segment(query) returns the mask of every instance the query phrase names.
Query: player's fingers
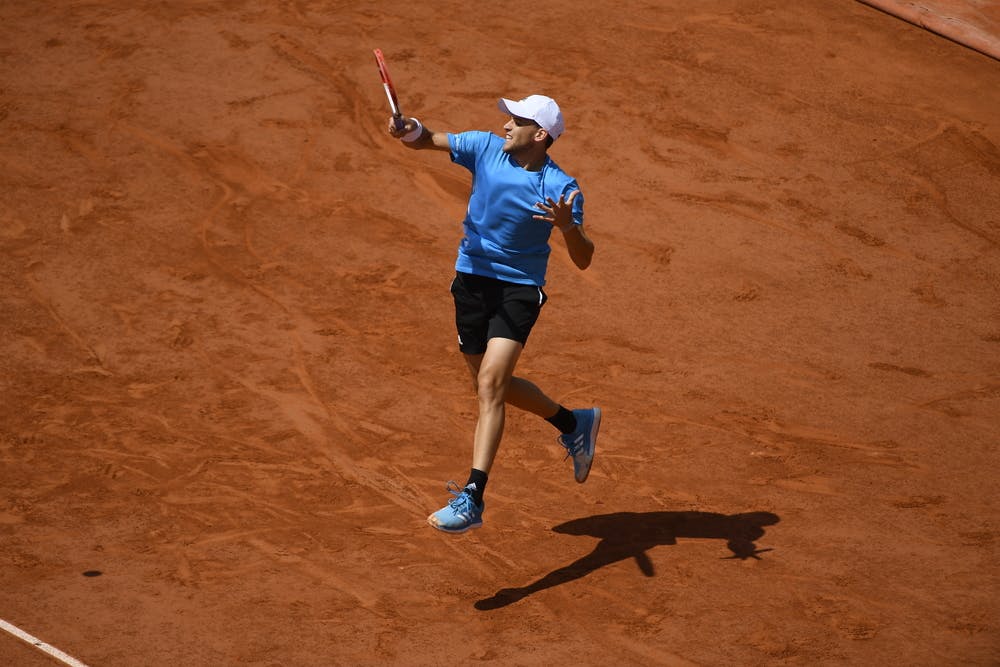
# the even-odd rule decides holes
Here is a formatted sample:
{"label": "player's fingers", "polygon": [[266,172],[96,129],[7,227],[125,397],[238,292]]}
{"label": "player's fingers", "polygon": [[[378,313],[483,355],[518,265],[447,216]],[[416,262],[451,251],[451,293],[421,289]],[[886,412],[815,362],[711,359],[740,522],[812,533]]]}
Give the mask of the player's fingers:
{"label": "player's fingers", "polygon": [[575,190],[570,193],[566,200],[566,205],[572,205],[573,202],[580,193],[580,190]]}
{"label": "player's fingers", "polygon": [[390,116],[388,123],[389,132],[395,137],[399,137],[416,128],[416,123],[411,119],[405,119],[395,116]]}

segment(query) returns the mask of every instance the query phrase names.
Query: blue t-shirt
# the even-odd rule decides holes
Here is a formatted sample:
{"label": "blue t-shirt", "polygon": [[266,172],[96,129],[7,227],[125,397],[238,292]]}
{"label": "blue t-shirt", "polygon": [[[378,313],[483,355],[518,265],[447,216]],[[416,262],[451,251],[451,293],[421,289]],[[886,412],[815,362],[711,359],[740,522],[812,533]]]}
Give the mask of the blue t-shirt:
{"label": "blue t-shirt", "polygon": [[[473,131],[448,135],[452,161],[469,169],[473,176],[472,189],[464,224],[464,236],[459,247],[455,270],[521,284],[543,286],[550,252],[549,239],[553,226],[532,216],[545,213],[534,205],[539,202],[547,204],[547,197],[558,203],[560,197],[580,188],[576,181],[549,158],[540,171],[527,171],[502,150],[504,139],[489,132]],[[583,225],[583,197],[581,193],[573,201],[573,223]]]}

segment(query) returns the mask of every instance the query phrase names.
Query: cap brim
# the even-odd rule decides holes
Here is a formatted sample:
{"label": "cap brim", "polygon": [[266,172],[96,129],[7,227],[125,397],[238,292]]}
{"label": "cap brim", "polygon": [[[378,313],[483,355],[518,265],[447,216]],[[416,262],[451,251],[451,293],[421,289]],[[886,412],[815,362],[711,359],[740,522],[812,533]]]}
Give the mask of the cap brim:
{"label": "cap brim", "polygon": [[523,107],[516,101],[505,98],[501,98],[498,102],[498,108],[502,111],[513,116],[524,117],[523,114]]}

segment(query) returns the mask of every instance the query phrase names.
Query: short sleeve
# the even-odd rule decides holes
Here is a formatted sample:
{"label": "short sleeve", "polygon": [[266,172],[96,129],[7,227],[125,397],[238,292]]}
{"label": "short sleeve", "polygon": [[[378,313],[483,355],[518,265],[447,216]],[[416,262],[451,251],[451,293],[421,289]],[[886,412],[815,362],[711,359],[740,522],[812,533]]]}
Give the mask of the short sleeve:
{"label": "short sleeve", "polygon": [[455,134],[449,133],[448,136],[451,158],[453,162],[462,166],[475,173],[477,159],[483,152],[487,146],[490,133],[475,131],[469,131]]}

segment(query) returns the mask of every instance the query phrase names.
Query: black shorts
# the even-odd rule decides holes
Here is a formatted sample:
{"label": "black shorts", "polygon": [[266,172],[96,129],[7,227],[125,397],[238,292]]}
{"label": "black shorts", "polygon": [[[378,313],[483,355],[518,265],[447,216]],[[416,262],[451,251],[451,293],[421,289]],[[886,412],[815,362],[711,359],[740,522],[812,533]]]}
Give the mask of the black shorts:
{"label": "black shorts", "polygon": [[485,353],[488,340],[494,338],[506,338],[525,344],[547,298],[541,287],[512,283],[492,278],[458,272],[450,288],[455,304],[456,325],[461,352],[472,355]]}

